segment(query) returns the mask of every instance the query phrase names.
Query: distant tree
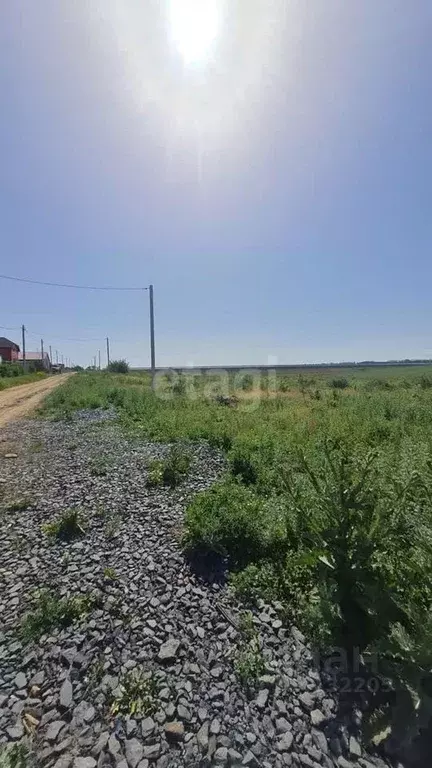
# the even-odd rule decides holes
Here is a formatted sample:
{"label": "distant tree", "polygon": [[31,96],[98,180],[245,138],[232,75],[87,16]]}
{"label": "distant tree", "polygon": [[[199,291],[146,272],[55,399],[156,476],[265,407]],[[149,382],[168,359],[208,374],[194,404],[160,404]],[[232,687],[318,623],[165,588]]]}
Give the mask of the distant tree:
{"label": "distant tree", "polygon": [[126,360],[115,360],[111,361],[108,367],[108,371],[114,373],[121,373],[125,374],[129,372],[129,365]]}

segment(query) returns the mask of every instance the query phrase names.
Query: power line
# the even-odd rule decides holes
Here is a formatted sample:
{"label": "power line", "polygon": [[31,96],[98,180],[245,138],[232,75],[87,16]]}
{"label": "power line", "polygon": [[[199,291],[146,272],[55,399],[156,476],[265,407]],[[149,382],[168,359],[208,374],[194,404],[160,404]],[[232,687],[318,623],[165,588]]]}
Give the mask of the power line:
{"label": "power line", "polygon": [[[46,331],[41,333],[41,331],[37,332],[28,330],[26,326],[26,334],[35,337],[39,339],[42,336],[49,336],[51,339],[63,342],[82,343],[95,343],[103,341],[106,341],[106,337],[88,338],[72,338],[53,335]],[[0,326],[0,330],[21,330],[23,326],[10,327],[6,327]],[[126,340],[119,340],[114,339],[113,342],[120,344],[124,344]]]}
{"label": "power line", "polygon": [[3,275],[0,275],[0,279],[4,279],[14,281],[46,286],[53,287],[67,288],[71,289],[90,290],[113,291],[147,291],[149,287],[137,287],[91,286],[68,284],[64,284],[16,277]]}
{"label": "power line", "polygon": [[[58,341],[67,342],[85,343],[89,342],[92,343],[102,341],[105,339],[103,337],[97,338],[90,338],[82,339],[74,338],[58,337],[49,333],[45,332],[45,335],[49,335],[50,338]],[[42,334],[40,332],[28,331],[28,334],[38,337]]]}

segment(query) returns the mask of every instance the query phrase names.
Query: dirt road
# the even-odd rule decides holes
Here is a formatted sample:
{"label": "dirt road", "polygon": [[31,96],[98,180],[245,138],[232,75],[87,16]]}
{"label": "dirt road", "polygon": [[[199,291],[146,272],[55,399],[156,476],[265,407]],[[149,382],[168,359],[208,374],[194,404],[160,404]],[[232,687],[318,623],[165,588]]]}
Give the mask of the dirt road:
{"label": "dirt road", "polygon": [[0,427],[4,426],[8,423],[23,417],[35,409],[46,395],[53,389],[64,383],[72,374],[70,373],[64,374],[54,376],[39,382],[21,385],[8,389],[0,393]]}

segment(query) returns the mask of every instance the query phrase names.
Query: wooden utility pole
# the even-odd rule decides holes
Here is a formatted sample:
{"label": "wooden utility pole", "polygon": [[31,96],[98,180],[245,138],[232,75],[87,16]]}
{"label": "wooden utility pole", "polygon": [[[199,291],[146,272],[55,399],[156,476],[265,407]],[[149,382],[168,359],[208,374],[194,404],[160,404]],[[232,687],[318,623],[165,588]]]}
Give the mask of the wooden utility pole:
{"label": "wooden utility pole", "polygon": [[151,366],[152,388],[153,392],[155,389],[155,375],[156,371],[155,356],[155,339],[154,316],[154,304],[153,285],[149,285],[150,311],[150,333],[151,355]]}
{"label": "wooden utility pole", "polygon": [[110,350],[109,337],[107,337],[106,340],[107,358],[107,367],[109,367],[110,363]]}
{"label": "wooden utility pole", "polygon": [[49,352],[50,362],[52,366],[52,348],[50,344],[49,348]]}
{"label": "wooden utility pole", "polygon": [[43,362],[44,358],[44,343],[42,338],[41,340],[41,359]]}
{"label": "wooden utility pole", "polygon": [[26,354],[25,337],[25,333],[26,329],[24,323],[22,326],[22,352],[23,370],[26,370]]}

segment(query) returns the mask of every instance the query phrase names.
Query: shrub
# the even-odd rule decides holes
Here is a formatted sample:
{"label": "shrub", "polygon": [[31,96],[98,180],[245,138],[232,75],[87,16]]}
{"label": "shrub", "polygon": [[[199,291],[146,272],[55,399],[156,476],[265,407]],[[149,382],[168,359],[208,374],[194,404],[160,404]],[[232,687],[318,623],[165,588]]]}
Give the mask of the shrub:
{"label": "shrub", "polygon": [[231,481],[225,481],[198,495],[187,509],[185,519],[184,545],[187,551],[198,550],[211,551],[224,556],[228,556],[233,565],[243,565],[266,556],[270,549],[276,546],[278,539],[283,533],[280,520],[271,514],[266,502],[256,497],[251,490]]}
{"label": "shrub", "polygon": [[242,390],[246,392],[252,391],[254,382],[254,378],[252,374],[244,374],[241,379],[240,388]]}
{"label": "shrub", "polygon": [[389,381],[385,379],[375,378],[376,379],[371,379],[365,382],[364,387],[366,391],[372,392],[375,390],[391,390],[393,387]]}
{"label": "shrub", "polygon": [[24,616],[21,627],[21,633],[24,641],[36,640],[45,633],[57,627],[65,627],[89,612],[94,603],[90,595],[82,596],[62,597],[58,594],[47,589],[42,589],[37,594],[30,612]]}
{"label": "shrub", "polygon": [[0,363],[0,378],[8,378],[21,376],[26,373],[23,366],[19,364],[13,363],[9,363]]}
{"label": "shrub", "polygon": [[48,523],[42,525],[42,531],[47,535],[51,537],[66,540],[76,537],[85,533],[79,510],[75,509],[66,510],[58,520]]}
{"label": "shrub", "polygon": [[123,360],[115,360],[110,362],[108,366],[108,372],[113,373],[125,374],[129,373],[129,365],[126,360],[122,359]]}
{"label": "shrub", "polygon": [[191,459],[189,455],[179,445],[174,445],[170,450],[167,458],[163,460],[155,460],[150,463],[148,470],[147,485],[150,487],[156,487],[163,484],[173,489],[177,487],[182,481],[189,471]]}
{"label": "shrub", "polygon": [[173,384],[172,389],[173,394],[180,396],[181,396],[185,395],[186,391],[186,382],[184,377],[180,374],[176,382]]}
{"label": "shrub", "polygon": [[430,389],[432,386],[432,376],[422,375],[420,379],[420,387],[423,389]]}
{"label": "shrub", "polygon": [[349,381],[345,378],[334,378],[329,382],[329,386],[334,389],[345,389],[349,387]]}
{"label": "shrub", "polygon": [[258,476],[257,470],[250,456],[245,452],[241,452],[237,450],[231,458],[230,461],[230,469],[234,477],[238,477],[246,485],[253,485],[257,482]]}
{"label": "shrub", "polygon": [[415,473],[405,482],[382,483],[374,452],[363,459],[327,443],[323,448],[323,462],[315,470],[304,460],[304,471],[300,480],[289,471],[284,478],[289,500],[286,519],[287,537],[293,548],[307,547],[318,556],[323,569],[322,575],[340,612],[333,630],[346,647],[356,646],[362,649],[382,638],[388,637],[394,624],[400,624],[408,631],[415,630],[416,621],[423,623],[432,604],[432,566],[430,555],[432,536],[428,520],[430,513],[425,504],[432,491],[431,479],[427,484]]}
{"label": "shrub", "polygon": [[277,380],[278,386],[279,391],[285,393],[291,390],[292,384],[291,380],[288,378],[283,377],[279,377]]}

